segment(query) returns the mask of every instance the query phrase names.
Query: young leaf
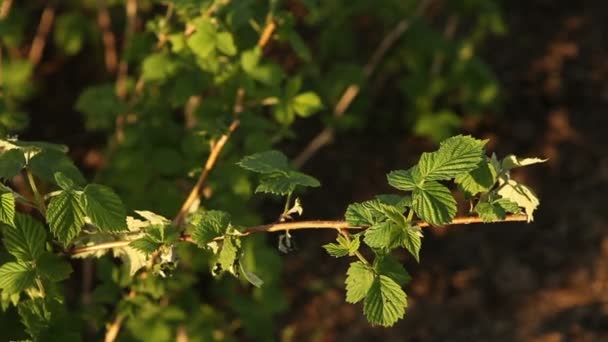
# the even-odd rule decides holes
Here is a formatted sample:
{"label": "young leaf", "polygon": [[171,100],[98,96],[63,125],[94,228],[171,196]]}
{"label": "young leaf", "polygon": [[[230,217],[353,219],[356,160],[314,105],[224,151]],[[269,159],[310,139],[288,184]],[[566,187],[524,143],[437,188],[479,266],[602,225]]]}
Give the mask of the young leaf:
{"label": "young leaf", "polygon": [[0,190],[0,222],[12,226],[14,225],[15,209],[15,198],[14,194],[10,191]]}
{"label": "young leaf", "polygon": [[401,236],[401,240],[402,246],[406,249],[413,255],[417,262],[420,262],[420,258],[419,255],[422,243],[421,238],[422,240],[422,233],[420,227],[416,226],[411,227],[404,227],[404,229]]}
{"label": "young leaf", "polygon": [[235,263],[237,260],[238,254],[240,247],[240,241],[238,238],[226,235],[222,243],[222,247],[218,254],[217,263],[219,266],[221,272],[228,271],[236,275],[234,268]]}
{"label": "young leaf", "polygon": [[23,168],[26,162],[23,151],[17,148],[13,148],[4,152],[5,153],[0,154],[0,178],[9,180],[18,174]]}
{"label": "young leaf", "polygon": [[358,237],[351,241],[347,240],[343,235],[338,235],[337,240],[338,243],[330,243],[322,246],[331,256],[338,257],[342,257],[350,254],[351,256],[359,247],[360,243]]}
{"label": "young leaf", "polygon": [[79,234],[85,221],[84,220],[85,215],[83,206],[81,201],[81,195],[74,191],[61,191],[58,195],[51,198],[47,212],[47,221],[54,236],[65,245],[69,244],[73,238]]}
{"label": "young leaf", "polygon": [[259,192],[270,193],[280,195],[286,195],[294,191],[297,186],[312,187],[319,187],[320,183],[316,178],[296,171],[289,171],[286,173],[278,173],[267,176],[261,179],[260,183],[254,192]]}
{"label": "young leaf", "polygon": [[364,305],[364,313],[368,320],[373,325],[380,325],[385,327],[389,327],[404,316],[407,305],[407,298],[405,293],[399,285],[392,279],[385,275],[381,275],[375,278],[365,298]]}
{"label": "young leaf", "polygon": [[370,208],[361,203],[353,203],[348,206],[345,215],[345,219],[349,225],[357,227],[358,226],[370,226],[376,223],[376,220]]}
{"label": "young leaf", "polygon": [[15,226],[4,226],[2,231],[4,236],[4,244],[8,252],[20,261],[34,261],[41,255],[44,250],[44,245],[46,241],[46,233],[44,228],[40,222],[25,214],[17,214],[15,218]]}
{"label": "young leaf", "polygon": [[200,248],[207,248],[207,244],[217,237],[224,235],[230,224],[230,214],[221,211],[211,210],[203,214],[204,216],[197,222],[193,222],[192,239]]}
{"label": "young leaf", "polygon": [[448,188],[435,181],[431,181],[429,182],[425,182],[422,186],[415,189],[412,196],[412,206],[417,216],[430,224],[435,225],[447,224],[453,220],[456,212],[456,202]]}
{"label": "young leaf", "polygon": [[36,272],[43,278],[53,282],[58,282],[67,279],[72,272],[72,268],[70,264],[62,259],[58,256],[54,254],[50,253],[43,253],[40,257],[36,264]]}
{"label": "young leaf", "polygon": [[426,180],[448,180],[455,177],[460,174],[468,172],[476,168],[478,164],[483,158],[483,148],[486,142],[475,139],[469,136],[463,136],[459,135],[447,139],[440,144],[440,148],[437,151],[429,153],[423,153],[418,164],[421,177]]}
{"label": "young leaf", "polygon": [[122,231],[127,229],[126,218],[126,212],[123,204],[120,198],[109,188],[101,185],[94,184],[90,184],[85,187],[83,194],[85,213],[90,218],[92,223],[103,231],[115,232]]}
{"label": "young leaf", "polygon": [[147,235],[143,237],[135,240],[130,243],[129,242],[129,246],[137,250],[142,252],[147,255],[149,255],[156,251],[156,250],[162,246],[162,243],[160,243],[151,238],[151,237]]}
{"label": "young leaf", "polygon": [[271,151],[263,152],[244,157],[241,161],[236,164],[250,171],[264,174],[285,172],[289,169],[287,157],[282,152],[272,150]]}
{"label": "young leaf", "polygon": [[232,34],[228,32],[223,32],[216,35],[216,45],[218,50],[223,53],[229,56],[234,56],[237,51]]}
{"label": "young leaf", "polygon": [[264,284],[263,280],[258,277],[255,273],[251,272],[246,269],[242,260],[239,260],[239,264],[240,272],[246,280],[254,286],[258,288],[259,288]]}
{"label": "young leaf", "polygon": [[63,153],[56,150],[46,149],[38,153],[31,158],[28,164],[28,167],[34,175],[45,181],[51,183],[55,183],[55,173],[60,172],[78,184],[84,184],[85,180],[79,170],[74,164],[70,158],[69,158]]}
{"label": "young leaf", "polygon": [[300,116],[305,118],[310,116],[323,109],[323,105],[318,95],[313,92],[306,92],[295,96],[292,100],[292,106],[295,112]]}
{"label": "young leaf", "polygon": [[478,165],[478,167],[470,172],[461,174],[455,177],[455,181],[469,197],[473,196],[479,193],[488,191],[495,184],[497,177],[497,173],[492,164],[486,160],[482,160]]}
{"label": "young leaf", "polygon": [[415,166],[407,170],[396,170],[391,172],[387,174],[388,183],[393,187],[400,190],[407,191],[411,191],[415,189],[418,184],[422,182],[420,172],[417,166]]}
{"label": "young leaf", "polygon": [[377,274],[384,275],[394,280],[397,284],[402,285],[409,283],[411,277],[400,262],[394,257],[390,255],[385,255],[385,256],[377,258],[374,268]]}
{"label": "young leaf", "polygon": [[503,159],[501,165],[503,171],[509,171],[514,168],[521,167],[538,163],[542,163],[547,161],[547,159],[533,158],[519,158],[514,155],[509,155]]}
{"label": "young leaf", "polygon": [[365,298],[374,280],[374,271],[368,266],[359,261],[350,264],[350,266],[347,272],[347,277],[345,281],[346,289],[346,301],[353,304],[358,302]]}
{"label": "young leaf", "polygon": [[535,210],[538,206],[540,202],[532,190],[528,187],[513,180],[509,179],[503,184],[501,184],[498,193],[500,196],[513,202],[517,203],[518,206],[523,208],[527,216],[528,223],[529,222],[533,221],[533,214]]}
{"label": "young leaf", "polygon": [[8,262],[0,267],[0,289],[1,289],[8,294],[15,294],[35,285],[35,271],[28,264],[18,261],[20,262]]}

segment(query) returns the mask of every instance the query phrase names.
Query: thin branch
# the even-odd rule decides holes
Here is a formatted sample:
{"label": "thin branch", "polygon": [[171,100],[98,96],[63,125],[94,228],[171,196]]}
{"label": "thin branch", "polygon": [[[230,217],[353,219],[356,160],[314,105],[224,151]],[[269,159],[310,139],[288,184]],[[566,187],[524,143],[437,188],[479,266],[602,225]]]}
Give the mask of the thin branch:
{"label": "thin branch", "polygon": [[10,10],[12,6],[13,0],[4,0],[0,6],[0,20],[2,20],[6,18],[10,12]]}
{"label": "thin branch", "polygon": [[[319,229],[358,230],[365,229],[368,227],[351,226],[345,221],[337,220],[333,221],[329,220],[318,220],[314,221],[310,221],[288,222],[269,224],[250,227],[243,230],[237,235],[242,237],[257,233],[266,233],[307,229]],[[117,241],[75,248],[70,251],[70,255],[76,255],[114,248],[124,247],[130,244],[130,240]],[[479,223],[484,223],[482,219],[473,215],[472,217],[457,217],[448,224],[443,226],[448,226]],[[504,220],[496,221],[493,223],[508,222],[523,222],[527,221],[527,216],[523,215],[507,215]],[[431,226],[428,223],[419,221],[415,223],[418,227],[426,228]],[[191,236],[185,235],[181,237],[181,241],[192,242]],[[214,241],[220,241],[224,237],[217,237]]]}
{"label": "thin branch", "polygon": [[[363,69],[363,81],[369,78],[390,49],[409,28],[413,20],[421,15],[430,4],[432,0],[422,0],[416,9],[412,17],[403,19],[385,36],[372,55],[369,61]],[[323,147],[332,142],[335,133],[334,128],[327,126],[316,136],[315,136],[293,161],[293,165],[298,169]],[[352,83],[348,86],[336,104],[333,111],[333,116],[338,118],[343,116],[359,93],[360,89],[359,84]]]}
{"label": "thin branch", "polygon": [[[135,33],[137,20],[137,0],[127,0],[125,5],[127,20],[124,35],[123,48],[122,46],[123,52],[128,48],[128,45]],[[117,97],[124,100],[127,94],[127,89],[126,84],[128,73],[128,62],[123,58],[118,65],[118,73],[116,81],[116,91]]]}
{"label": "thin branch", "polygon": [[116,47],[116,40],[113,32],[111,26],[111,19],[106,5],[105,0],[97,0],[98,14],[98,23],[101,29],[102,33],[102,38],[104,46],[106,69],[111,73],[115,73],[118,61]]}
{"label": "thin branch", "polygon": [[266,25],[258,41],[257,45],[262,48],[265,47],[270,40],[276,28],[276,24],[271,18]]}
{"label": "thin branch", "polygon": [[43,10],[38,28],[30,49],[29,53],[28,58],[30,62],[33,66],[37,65],[40,61],[46,44],[46,40],[49,33],[54,20],[55,14],[55,8],[49,5]]}
{"label": "thin branch", "polygon": [[195,185],[190,192],[190,193],[180,209],[173,222],[178,226],[182,224],[188,212],[194,203],[199,199],[201,191],[209,174],[213,168],[220,153],[233,132],[235,131],[239,124],[239,120],[234,120],[229,127],[228,131],[223,135],[220,138],[214,145],[205,164],[204,168]]}

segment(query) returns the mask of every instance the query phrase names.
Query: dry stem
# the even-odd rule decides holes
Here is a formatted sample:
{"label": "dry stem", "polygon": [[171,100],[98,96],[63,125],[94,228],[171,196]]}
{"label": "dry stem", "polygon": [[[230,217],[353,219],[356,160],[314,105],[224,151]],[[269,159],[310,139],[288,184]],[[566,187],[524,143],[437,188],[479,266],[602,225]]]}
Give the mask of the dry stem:
{"label": "dry stem", "polygon": [[37,65],[40,61],[46,44],[46,40],[49,33],[54,20],[55,14],[55,9],[51,6],[47,6],[43,11],[38,28],[30,49],[28,58],[30,62],[33,66]]}

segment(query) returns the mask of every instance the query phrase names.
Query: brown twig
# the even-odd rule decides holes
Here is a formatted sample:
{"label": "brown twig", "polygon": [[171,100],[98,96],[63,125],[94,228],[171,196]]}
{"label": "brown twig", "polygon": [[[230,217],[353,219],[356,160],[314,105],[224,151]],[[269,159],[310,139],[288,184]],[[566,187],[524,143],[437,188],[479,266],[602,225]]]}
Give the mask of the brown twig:
{"label": "brown twig", "polygon": [[4,0],[0,6],[0,20],[5,19],[8,15],[12,6],[13,0]]}
{"label": "brown twig", "polygon": [[102,33],[102,38],[104,46],[106,69],[111,73],[115,73],[118,61],[116,46],[116,40],[113,32],[111,26],[111,19],[106,5],[105,0],[97,0],[98,14],[98,23],[101,29]]}
{"label": "brown twig", "polygon": [[219,138],[217,142],[214,143],[211,151],[203,169],[195,185],[190,192],[179,211],[174,220],[174,223],[178,226],[182,224],[185,217],[192,206],[200,197],[200,193],[207,178],[214,166],[216,161],[224,146],[234,131],[235,131],[239,124],[239,120],[233,120],[227,132]]}
{"label": "brown twig", "polygon": [[267,45],[271,38],[276,28],[276,24],[271,18],[266,25],[258,41],[257,45],[261,48],[265,47]]}
{"label": "brown twig", "polygon": [[29,52],[28,59],[33,66],[37,65],[40,61],[46,44],[46,40],[49,33],[54,20],[55,14],[55,10],[53,6],[49,5],[43,10],[36,34],[34,38]]}
{"label": "brown twig", "polygon": [[[395,43],[408,29],[411,25],[413,19],[419,17],[430,4],[432,0],[422,0],[416,9],[412,18],[403,19],[385,36],[372,55],[369,61],[363,69],[363,81],[370,77],[386,54]],[[335,133],[334,128],[328,126],[312,139],[306,147],[293,159],[293,165],[298,169],[305,163],[324,146],[332,142]],[[348,86],[336,104],[333,111],[333,116],[337,118],[343,116],[361,90],[359,84],[353,84]]]}
{"label": "brown twig", "polygon": [[[315,221],[310,221],[288,222],[268,224],[250,227],[245,229],[237,235],[242,237],[257,233],[266,233],[291,230],[312,229],[331,229],[344,230],[342,229],[355,230],[365,229],[368,227],[351,226],[345,221],[338,220],[334,221],[319,220]],[[130,240],[117,241],[75,248],[70,251],[70,254],[75,255],[114,248],[120,247],[124,247],[130,244]],[[449,226],[479,223],[483,223],[482,219],[473,215],[472,217],[457,217],[448,224],[443,226]],[[523,222],[527,221],[527,216],[523,215],[508,215],[503,219],[494,223],[507,222]],[[428,223],[419,221],[415,223],[418,227],[426,228],[431,226]],[[185,234],[181,239],[188,242],[192,242],[192,238]],[[213,240],[220,241],[224,237],[219,237]]]}
{"label": "brown twig", "polygon": [[[137,16],[137,0],[127,0],[125,6],[127,19],[127,23],[125,28],[123,44],[123,53],[128,47],[128,45],[132,38],[136,30]],[[127,94],[126,82],[128,74],[128,62],[123,58],[118,65],[118,72],[116,82],[116,93],[118,98],[125,99]]]}

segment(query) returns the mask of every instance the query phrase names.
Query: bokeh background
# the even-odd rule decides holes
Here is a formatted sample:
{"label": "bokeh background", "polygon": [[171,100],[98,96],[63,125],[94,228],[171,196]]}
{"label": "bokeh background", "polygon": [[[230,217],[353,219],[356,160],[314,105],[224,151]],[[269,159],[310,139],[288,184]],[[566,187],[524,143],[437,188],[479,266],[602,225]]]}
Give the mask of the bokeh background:
{"label": "bokeh background", "polygon": [[[405,319],[388,329],[369,327],[359,305],[345,304],[343,284],[348,261],[330,258],[320,246],[334,239],[335,232],[294,232],[298,250],[283,256],[276,250],[277,236],[257,237],[254,247],[261,251],[259,273],[268,274],[269,289],[258,293],[232,279],[213,280],[186,250],[183,263],[195,265],[191,281],[175,291],[195,291],[194,305],[210,307],[201,320],[237,340],[336,341],[608,341],[608,217],[605,197],[608,192],[608,115],[608,4],[603,1],[510,0],[332,1],[289,0],[285,1],[218,1],[217,19],[234,34],[239,52],[254,45],[258,36],[251,21],[263,24],[270,12],[279,25],[274,37],[263,49],[264,59],[279,69],[279,82],[248,90],[253,101],[279,93],[295,75],[300,75],[304,89],[316,92],[325,108],[309,118],[284,119],[272,107],[254,106],[245,110],[242,128],[235,136],[212,176],[203,203],[208,208],[228,210],[244,224],[271,222],[282,209],[280,200],[252,194],[254,179],[233,165],[241,156],[273,146],[294,159],[318,133],[329,127],[334,138],[303,163],[300,169],[319,178],[324,187],[300,194],[306,219],[341,218],[348,204],[391,191],[384,176],[390,170],[410,167],[422,152],[432,150],[441,139],[461,132],[488,139],[490,152],[547,158],[547,163],[519,170],[514,176],[534,188],[542,202],[533,222],[460,226],[426,229],[420,264],[404,253],[399,256],[414,279],[406,288],[410,305]],[[162,32],[173,34],[214,3],[210,1],[97,0],[81,1],[4,0],[1,7],[2,95],[0,122],[4,134],[69,145],[70,155],[90,179],[115,187],[130,209],[150,209],[171,217],[176,213],[195,178],[188,175],[206,160],[208,136],[203,135],[231,116],[223,110],[234,102],[235,89],[244,84],[240,75],[222,84],[211,78],[212,70],[185,67],[160,77],[149,74],[180,54],[157,46]],[[157,328],[173,337],[180,321],[149,314],[138,324],[126,325],[123,340],[141,340]],[[93,279],[91,287],[83,286],[83,261],[74,261],[75,274],[65,286],[71,294],[68,303],[74,310],[96,311],[95,301],[81,299],[102,281]],[[111,303],[103,303],[105,310],[96,315],[82,315],[84,335],[94,339],[103,335],[103,321],[113,313]],[[351,83],[361,88],[342,116],[334,114],[334,108]],[[367,75],[366,70],[379,46],[403,22],[407,23]],[[114,88],[123,61],[127,66],[125,95],[116,94]],[[51,17],[40,53],[32,52],[45,18]],[[153,52],[170,56],[162,63],[143,68]],[[106,33],[112,32],[116,61],[109,63]],[[137,80],[146,79],[144,94],[136,98]],[[9,312],[0,317],[5,328],[16,318]],[[127,8],[135,2],[138,8],[133,22]],[[175,305],[187,316],[192,314],[177,300]],[[191,97],[202,97],[202,102],[192,108]],[[170,5],[176,13],[163,23]],[[121,263],[107,259],[106,263],[118,268]],[[120,110],[137,116],[132,122]]]}

